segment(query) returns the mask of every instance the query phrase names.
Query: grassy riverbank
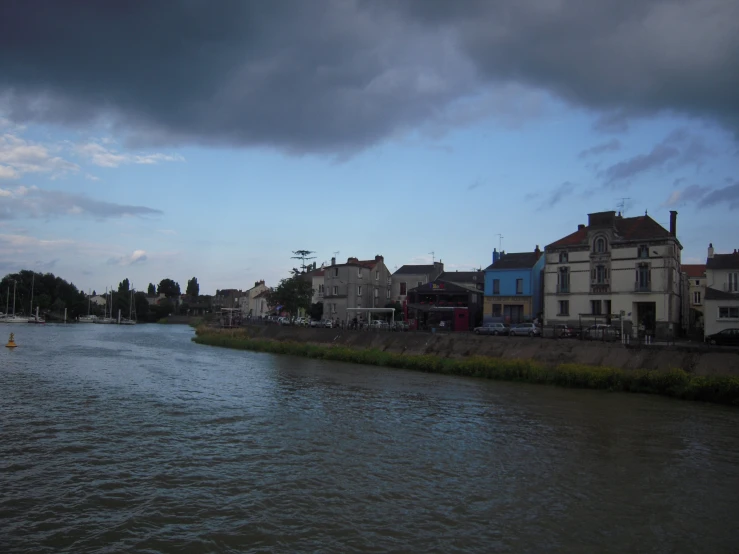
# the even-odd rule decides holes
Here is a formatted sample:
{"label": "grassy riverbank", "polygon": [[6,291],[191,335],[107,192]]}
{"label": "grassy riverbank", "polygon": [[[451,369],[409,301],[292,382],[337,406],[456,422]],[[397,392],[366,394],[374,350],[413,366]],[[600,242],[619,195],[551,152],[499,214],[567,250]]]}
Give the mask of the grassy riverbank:
{"label": "grassy riverbank", "polygon": [[547,367],[530,360],[514,360],[472,356],[461,359],[439,357],[434,355],[411,355],[387,352],[373,349],[355,349],[342,346],[320,345],[300,342],[267,340],[250,338],[243,330],[215,330],[199,327],[193,341],[200,344],[245,350],[301,356],[311,358],[380,366],[434,373],[570,387],[656,394],[680,399],[704,401],[739,406],[739,378],[730,376],[697,376],[680,369],[662,371],[628,370],[573,364],[561,364],[554,367]]}

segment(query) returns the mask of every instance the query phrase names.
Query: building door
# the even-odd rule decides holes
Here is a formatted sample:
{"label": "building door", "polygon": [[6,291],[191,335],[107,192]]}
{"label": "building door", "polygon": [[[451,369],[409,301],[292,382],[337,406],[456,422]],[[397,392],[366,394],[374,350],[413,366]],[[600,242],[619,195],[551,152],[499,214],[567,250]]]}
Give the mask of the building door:
{"label": "building door", "polygon": [[640,330],[642,329],[649,335],[654,336],[656,329],[656,302],[636,302],[636,322]]}
{"label": "building door", "polygon": [[504,305],[504,311],[505,321],[508,323],[515,324],[523,322],[524,314],[523,305]]}

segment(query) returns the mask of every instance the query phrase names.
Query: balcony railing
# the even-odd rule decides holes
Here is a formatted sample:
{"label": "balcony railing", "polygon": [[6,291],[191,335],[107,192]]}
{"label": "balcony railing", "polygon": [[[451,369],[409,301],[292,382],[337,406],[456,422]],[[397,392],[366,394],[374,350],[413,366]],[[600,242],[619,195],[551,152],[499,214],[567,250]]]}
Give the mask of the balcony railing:
{"label": "balcony railing", "polygon": [[605,294],[610,293],[610,284],[606,282],[607,283],[591,283],[591,288],[590,290],[591,294]]}
{"label": "balcony railing", "polygon": [[650,292],[652,291],[651,287],[651,283],[645,283],[635,282],[635,285],[634,292],[641,293]]}

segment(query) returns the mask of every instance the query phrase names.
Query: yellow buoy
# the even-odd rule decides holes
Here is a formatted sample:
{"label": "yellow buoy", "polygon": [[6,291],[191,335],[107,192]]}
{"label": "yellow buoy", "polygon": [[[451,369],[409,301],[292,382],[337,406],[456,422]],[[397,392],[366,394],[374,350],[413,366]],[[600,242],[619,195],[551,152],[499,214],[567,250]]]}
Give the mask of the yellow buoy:
{"label": "yellow buoy", "polygon": [[8,342],[5,346],[7,347],[5,348],[13,348],[17,347],[17,346],[14,341],[14,333],[10,333],[9,341]]}

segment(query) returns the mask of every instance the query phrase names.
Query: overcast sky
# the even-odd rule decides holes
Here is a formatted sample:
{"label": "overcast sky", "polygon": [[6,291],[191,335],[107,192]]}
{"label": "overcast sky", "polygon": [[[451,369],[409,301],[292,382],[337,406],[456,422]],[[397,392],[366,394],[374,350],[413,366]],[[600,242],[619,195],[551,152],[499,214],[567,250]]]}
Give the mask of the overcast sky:
{"label": "overcast sky", "polygon": [[292,250],[315,249],[317,262],[383,254],[389,267],[441,258],[449,270],[488,266],[494,246],[518,252],[549,244],[586,223],[588,212],[614,210],[623,202],[627,217],[647,213],[666,226],[670,209],[676,209],[684,262],[701,263],[709,241],[721,252],[739,248],[739,3],[735,0],[519,0],[515,1],[375,0],[120,2],[7,1],[0,3],[0,274],[25,268],[54,272],[83,288],[101,290],[127,277],[140,289],[167,276],[181,283],[196,275],[205,294],[225,287],[247,288],[260,278],[273,285],[295,265]]}

